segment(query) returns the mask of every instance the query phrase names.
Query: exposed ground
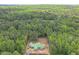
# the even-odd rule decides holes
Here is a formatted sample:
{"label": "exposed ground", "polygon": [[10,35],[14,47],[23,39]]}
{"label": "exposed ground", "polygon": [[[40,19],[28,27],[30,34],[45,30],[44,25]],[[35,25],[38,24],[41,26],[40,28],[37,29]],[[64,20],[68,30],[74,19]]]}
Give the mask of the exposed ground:
{"label": "exposed ground", "polygon": [[42,49],[35,50],[29,47],[28,45],[30,42],[27,44],[26,50],[26,54],[30,53],[30,51],[32,55],[49,55],[50,54],[49,51],[49,45],[47,39],[48,38],[38,38],[37,42],[38,42],[45,45],[45,47],[46,48]]}

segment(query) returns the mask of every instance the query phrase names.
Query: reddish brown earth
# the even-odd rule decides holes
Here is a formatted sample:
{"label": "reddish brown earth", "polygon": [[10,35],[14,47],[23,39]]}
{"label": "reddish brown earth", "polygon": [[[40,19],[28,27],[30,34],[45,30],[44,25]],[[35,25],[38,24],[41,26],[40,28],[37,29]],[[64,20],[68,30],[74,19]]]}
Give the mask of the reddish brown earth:
{"label": "reddish brown earth", "polygon": [[27,53],[31,52],[32,55],[49,55],[50,54],[49,51],[49,45],[47,39],[48,38],[38,38],[37,41],[38,42],[45,45],[45,49],[39,50],[41,49],[37,50],[33,50],[31,47],[30,49],[27,43],[26,51]]}

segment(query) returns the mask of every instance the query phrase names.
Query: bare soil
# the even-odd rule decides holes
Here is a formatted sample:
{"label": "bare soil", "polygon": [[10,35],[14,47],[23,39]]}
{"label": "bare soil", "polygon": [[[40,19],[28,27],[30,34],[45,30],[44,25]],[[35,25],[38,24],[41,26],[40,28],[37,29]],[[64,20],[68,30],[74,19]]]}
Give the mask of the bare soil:
{"label": "bare soil", "polygon": [[45,45],[45,48],[43,49],[34,50],[28,46],[28,45],[30,42],[27,44],[26,50],[26,54],[30,53],[31,51],[31,55],[49,55],[50,54],[49,51],[49,45],[47,39],[48,38],[38,38],[37,41],[38,42]]}

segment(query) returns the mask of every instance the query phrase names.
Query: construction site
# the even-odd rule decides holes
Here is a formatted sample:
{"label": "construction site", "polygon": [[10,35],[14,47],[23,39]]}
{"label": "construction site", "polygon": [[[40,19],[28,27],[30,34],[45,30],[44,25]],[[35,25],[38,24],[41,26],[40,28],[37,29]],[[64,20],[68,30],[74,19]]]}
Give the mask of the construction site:
{"label": "construction site", "polygon": [[26,46],[26,53],[24,54],[29,55],[49,55],[50,54],[49,49],[49,42],[47,37],[46,37],[40,36],[42,37],[39,37],[35,40],[37,41],[28,41],[27,45]]}

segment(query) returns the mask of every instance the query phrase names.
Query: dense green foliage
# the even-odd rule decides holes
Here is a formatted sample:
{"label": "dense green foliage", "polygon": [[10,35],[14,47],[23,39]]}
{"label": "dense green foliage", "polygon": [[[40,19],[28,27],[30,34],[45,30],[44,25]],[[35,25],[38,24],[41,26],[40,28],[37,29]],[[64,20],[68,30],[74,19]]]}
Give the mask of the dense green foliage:
{"label": "dense green foliage", "polygon": [[24,54],[26,45],[25,42],[26,41],[28,40],[27,37],[29,34],[29,38],[30,40],[34,40],[40,35],[44,35],[42,34],[46,33],[49,39],[50,43],[50,50],[51,54],[79,54],[79,6],[70,6],[66,5],[68,6],[54,5],[36,5],[30,6],[32,5],[28,6],[30,5],[26,6],[0,6],[0,54]]}

